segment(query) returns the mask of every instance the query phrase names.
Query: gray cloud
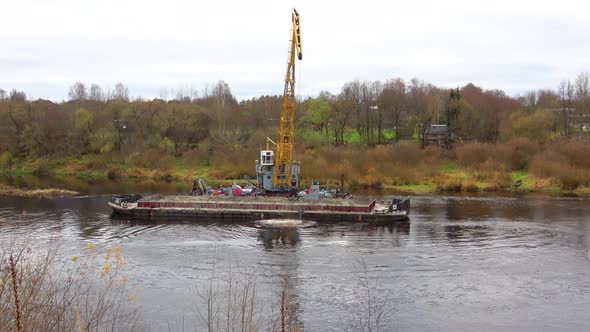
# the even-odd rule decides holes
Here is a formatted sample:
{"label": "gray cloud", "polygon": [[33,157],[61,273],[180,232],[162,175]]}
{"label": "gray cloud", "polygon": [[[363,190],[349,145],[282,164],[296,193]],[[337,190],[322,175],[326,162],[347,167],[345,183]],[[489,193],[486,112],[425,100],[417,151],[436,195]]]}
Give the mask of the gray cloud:
{"label": "gray cloud", "polygon": [[[236,95],[243,98],[266,94],[281,94],[288,48],[290,6],[278,1],[245,2],[232,0],[214,3],[175,0],[163,2],[133,0],[92,2],[63,0],[49,1],[24,0],[2,4],[4,15],[0,23],[2,38],[0,57],[0,89],[18,88],[35,97],[59,100],[66,98],[68,86],[77,81],[95,82],[107,87],[123,81],[135,96],[157,97],[162,88],[174,89],[180,86],[191,86],[201,89],[207,84],[222,79],[228,82]],[[590,43],[587,38],[590,32],[586,3],[582,1],[564,0],[559,3],[539,1],[508,1],[480,2],[453,0],[444,2],[419,0],[408,3],[372,1],[357,2],[322,2],[305,0],[293,2],[302,15],[304,60],[297,64],[299,79],[298,93],[311,96],[322,90],[337,92],[344,82],[354,79],[367,80],[384,80],[394,77],[410,78],[415,77],[446,87],[460,86],[470,82],[489,88],[499,88],[513,94],[536,88],[555,88],[561,79],[573,78],[580,71],[590,71]]]}

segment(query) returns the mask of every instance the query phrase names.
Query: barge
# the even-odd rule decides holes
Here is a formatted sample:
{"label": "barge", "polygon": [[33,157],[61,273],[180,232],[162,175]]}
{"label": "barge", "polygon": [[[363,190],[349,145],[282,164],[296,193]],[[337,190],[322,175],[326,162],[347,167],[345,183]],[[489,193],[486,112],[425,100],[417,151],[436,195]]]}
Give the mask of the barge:
{"label": "barge", "polygon": [[109,206],[117,213],[142,218],[191,218],[220,219],[238,221],[246,221],[272,219],[289,219],[310,220],[318,222],[387,222],[404,221],[409,219],[410,205],[410,198],[402,199],[393,198],[386,201],[378,202],[374,200],[361,201],[349,199],[323,198],[310,198],[300,197],[289,199],[285,197],[245,196],[213,196],[163,195],[158,194],[143,197],[139,195],[121,195],[113,196],[109,201]]}

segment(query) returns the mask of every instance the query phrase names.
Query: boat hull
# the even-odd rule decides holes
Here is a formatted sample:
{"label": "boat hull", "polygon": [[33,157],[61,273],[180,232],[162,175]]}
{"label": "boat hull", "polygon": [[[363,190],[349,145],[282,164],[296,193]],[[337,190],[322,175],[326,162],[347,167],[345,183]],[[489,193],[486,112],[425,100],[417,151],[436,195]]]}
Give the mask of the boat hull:
{"label": "boat hull", "polygon": [[402,210],[388,210],[386,205],[379,204],[374,201],[362,203],[338,199],[316,199],[291,201],[285,198],[249,197],[218,197],[168,196],[155,195],[140,199],[136,202],[116,203],[112,199],[109,203],[114,212],[144,219],[169,218],[178,218],[215,219],[239,221],[274,219],[293,219],[312,220],[318,222],[387,222],[404,221],[409,219],[409,200]]}

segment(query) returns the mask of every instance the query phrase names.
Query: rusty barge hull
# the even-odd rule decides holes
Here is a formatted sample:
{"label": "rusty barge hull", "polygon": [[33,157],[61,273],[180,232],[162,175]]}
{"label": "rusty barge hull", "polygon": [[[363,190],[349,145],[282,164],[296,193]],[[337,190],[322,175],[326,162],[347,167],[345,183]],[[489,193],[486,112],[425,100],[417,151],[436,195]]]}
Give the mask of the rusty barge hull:
{"label": "rusty barge hull", "polygon": [[300,199],[293,201],[286,198],[272,197],[238,197],[216,196],[169,196],[155,195],[142,198],[132,203],[121,204],[111,200],[109,204],[115,212],[141,218],[183,218],[216,219],[242,221],[272,219],[300,219],[317,221],[352,222],[391,222],[408,220],[409,210],[409,205],[403,210],[389,211],[386,206],[374,201],[364,202],[339,199]]}

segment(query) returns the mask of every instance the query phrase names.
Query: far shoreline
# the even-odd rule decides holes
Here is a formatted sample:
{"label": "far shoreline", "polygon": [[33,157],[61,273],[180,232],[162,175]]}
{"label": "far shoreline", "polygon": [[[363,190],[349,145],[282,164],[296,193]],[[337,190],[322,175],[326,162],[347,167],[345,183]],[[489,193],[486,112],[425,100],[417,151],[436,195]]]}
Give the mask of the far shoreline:
{"label": "far shoreline", "polygon": [[[168,184],[174,185],[181,190],[186,186],[186,193],[190,192],[190,185],[195,178],[201,177],[211,186],[230,186],[235,182],[241,185],[253,180],[237,179],[223,179],[215,178],[205,175],[192,177],[188,175],[183,176],[173,171],[141,169],[131,176],[127,174],[120,174],[115,178],[111,178],[106,174],[95,172],[91,174],[85,173],[65,173],[59,172],[48,174],[34,174],[30,172],[6,172],[0,173],[0,196],[50,198],[74,196],[85,192],[67,185],[68,181],[72,179],[88,184],[94,182],[131,184],[135,182],[139,184],[146,183],[163,185]],[[582,185],[574,190],[568,190],[558,185],[550,185],[543,187],[532,187],[526,184],[519,187],[511,186],[499,186],[493,183],[471,183],[464,185],[460,181],[454,184],[440,184],[430,183],[403,185],[352,185],[345,182],[343,190],[349,192],[376,193],[383,196],[392,195],[440,196],[449,195],[457,195],[466,197],[495,196],[518,196],[523,195],[555,197],[590,197],[590,189]],[[40,179],[51,179],[52,185],[48,187],[6,184],[2,179],[17,179],[26,177],[32,177]],[[339,184],[321,182],[321,187],[340,188]],[[304,188],[308,185],[304,179]]]}

